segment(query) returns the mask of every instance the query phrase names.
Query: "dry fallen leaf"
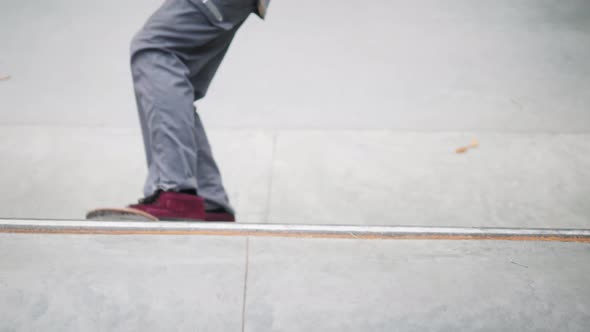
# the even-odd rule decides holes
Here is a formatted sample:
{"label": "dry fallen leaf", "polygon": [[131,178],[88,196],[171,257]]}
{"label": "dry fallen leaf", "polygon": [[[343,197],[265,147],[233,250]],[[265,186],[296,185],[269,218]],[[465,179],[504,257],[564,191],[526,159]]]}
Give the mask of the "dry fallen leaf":
{"label": "dry fallen leaf", "polygon": [[468,147],[461,147],[457,149],[456,152],[456,153],[460,154],[461,153],[465,153],[468,149]]}
{"label": "dry fallen leaf", "polygon": [[467,152],[468,149],[472,148],[476,148],[480,145],[479,144],[478,140],[474,138],[468,146],[466,146],[460,147],[456,149],[456,153],[460,154],[463,153]]}

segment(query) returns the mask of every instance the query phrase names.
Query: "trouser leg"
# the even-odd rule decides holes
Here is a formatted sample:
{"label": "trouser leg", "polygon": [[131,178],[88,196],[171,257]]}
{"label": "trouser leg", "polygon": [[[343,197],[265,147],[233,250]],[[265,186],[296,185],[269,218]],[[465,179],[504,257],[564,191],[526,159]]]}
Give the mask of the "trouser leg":
{"label": "trouser leg", "polygon": [[[144,194],[149,195],[158,188],[165,190],[200,189],[199,177],[203,183],[203,192],[207,195],[211,205],[217,205],[231,209],[221,182],[218,168],[213,159],[208,141],[202,125],[193,105],[195,100],[203,97],[212,78],[236,31],[253,9],[246,6],[221,7],[225,22],[211,22],[211,16],[203,12],[203,8],[196,5],[187,0],[168,0],[155,13],[133,40],[131,64],[137,103],[148,165],[148,176],[144,188]],[[199,173],[199,166],[203,166],[203,171]],[[251,0],[243,0],[246,4]],[[201,153],[203,160],[199,161]]]}
{"label": "trouser leg", "polygon": [[149,142],[150,155],[149,176],[150,181],[144,189],[152,193],[155,189],[172,190],[190,189],[197,188],[196,173],[197,145],[194,131],[192,87],[187,77],[188,71],[185,65],[173,54],[160,51],[150,51],[137,54],[133,60],[133,76],[139,111],[144,119],[143,129]]}
{"label": "trouser leg", "polygon": [[[230,213],[235,214],[235,212],[229,201],[228,196],[224,187],[221,174],[212,152],[212,149],[199,113],[195,112],[194,120],[195,136],[198,148],[197,169],[197,180],[199,187],[199,195],[205,199],[206,210],[212,210],[218,208],[222,208]],[[205,95],[212,80],[229,47],[229,41],[226,47],[205,66],[193,80],[195,91],[196,99],[200,99]]]}

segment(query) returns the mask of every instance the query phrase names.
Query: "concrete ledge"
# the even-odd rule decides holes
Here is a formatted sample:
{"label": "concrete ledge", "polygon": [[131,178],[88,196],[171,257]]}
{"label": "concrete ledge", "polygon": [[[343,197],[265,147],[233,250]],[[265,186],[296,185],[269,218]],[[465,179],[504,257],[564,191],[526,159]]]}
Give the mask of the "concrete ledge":
{"label": "concrete ledge", "polygon": [[263,224],[205,223],[181,222],[132,222],[98,221],[24,220],[0,220],[0,233],[33,233],[56,234],[93,234],[126,235],[132,234],[143,235],[204,235],[227,236],[261,236],[284,237],[315,238],[383,239],[407,239],[490,240],[538,241],[575,242],[590,242],[590,229],[545,229],[523,228],[470,228],[434,227],[376,226],[299,225]]}

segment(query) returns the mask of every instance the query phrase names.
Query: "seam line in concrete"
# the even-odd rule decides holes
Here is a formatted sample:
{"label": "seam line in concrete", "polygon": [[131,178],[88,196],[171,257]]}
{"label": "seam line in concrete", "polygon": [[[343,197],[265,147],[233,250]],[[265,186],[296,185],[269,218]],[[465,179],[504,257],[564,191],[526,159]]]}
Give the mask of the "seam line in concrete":
{"label": "seam line in concrete", "polygon": [[245,265],[244,285],[243,292],[242,314],[242,326],[241,331],[244,332],[245,330],[246,318],[246,314],[247,292],[248,279],[249,265],[249,244],[250,238],[246,236]]}
{"label": "seam line in concrete", "polygon": [[265,214],[263,219],[264,223],[268,223],[271,211],[272,190],[273,186],[275,167],[275,163],[277,143],[278,137],[277,139],[278,133],[274,131],[272,138],[272,145],[271,160],[269,180],[268,184],[266,201],[266,205]]}
{"label": "seam line in concrete", "polygon": [[[271,132],[291,132],[304,133],[327,132],[331,133],[346,132],[365,132],[402,133],[431,134],[448,134],[479,133],[484,134],[545,135],[549,136],[558,135],[586,135],[590,134],[590,130],[553,130],[549,129],[531,130],[519,130],[468,128],[436,129],[396,128],[373,128],[369,127],[365,128],[360,127],[322,128],[291,128],[287,127],[278,129],[265,127],[211,127],[207,129],[213,132],[250,132],[254,131]],[[138,126],[117,126],[103,125],[81,124],[54,124],[32,123],[12,123],[0,122],[0,127],[40,128],[63,129],[93,129],[116,130],[131,130],[140,134],[141,132]]]}

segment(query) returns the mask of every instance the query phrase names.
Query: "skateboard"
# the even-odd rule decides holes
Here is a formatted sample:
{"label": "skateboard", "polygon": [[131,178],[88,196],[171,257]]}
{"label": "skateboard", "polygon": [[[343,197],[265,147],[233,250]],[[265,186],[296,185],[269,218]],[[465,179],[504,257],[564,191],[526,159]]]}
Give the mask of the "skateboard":
{"label": "skateboard", "polygon": [[88,212],[86,216],[86,220],[101,221],[158,221],[159,219],[150,214],[137,209],[129,208],[100,208]]}

